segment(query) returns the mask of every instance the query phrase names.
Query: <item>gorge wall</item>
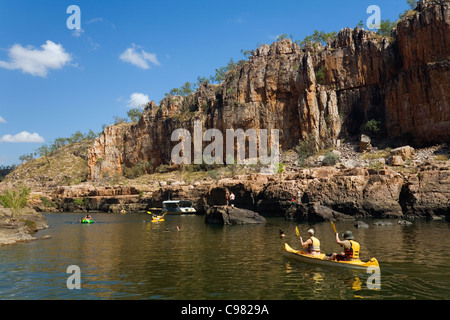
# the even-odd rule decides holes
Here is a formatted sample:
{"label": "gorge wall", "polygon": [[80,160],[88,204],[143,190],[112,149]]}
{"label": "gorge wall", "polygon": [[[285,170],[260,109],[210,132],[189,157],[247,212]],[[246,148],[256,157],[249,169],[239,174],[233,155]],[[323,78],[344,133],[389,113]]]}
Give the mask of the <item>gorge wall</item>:
{"label": "gorge wall", "polygon": [[200,120],[204,129],[215,128],[224,132],[228,129],[280,129],[280,149],[287,150],[308,139],[316,149],[334,146],[339,138],[359,134],[362,127],[370,119],[376,119],[384,125],[384,135],[394,144],[398,141],[418,146],[450,141],[450,82],[449,78],[450,62],[450,13],[448,0],[425,0],[418,3],[417,9],[399,22],[391,37],[383,38],[373,32],[360,29],[343,29],[325,48],[319,45],[301,48],[288,39],[261,46],[255,50],[249,60],[227,73],[226,78],[220,85],[202,84],[196,92],[186,97],[167,97],[161,101],[159,106],[152,102],[147,105],[138,123],[108,126],[89,150],[89,179],[94,180],[99,179],[105,174],[123,174],[123,168],[146,162],[154,168],[162,164],[170,164],[171,150],[178,142],[171,142],[172,131],[182,127],[193,133],[194,121]]}

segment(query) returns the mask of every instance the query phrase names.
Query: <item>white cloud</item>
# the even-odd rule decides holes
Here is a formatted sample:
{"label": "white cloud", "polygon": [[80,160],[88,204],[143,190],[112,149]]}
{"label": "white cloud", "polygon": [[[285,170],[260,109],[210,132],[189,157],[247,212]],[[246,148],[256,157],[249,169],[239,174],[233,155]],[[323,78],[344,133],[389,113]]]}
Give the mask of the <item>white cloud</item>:
{"label": "white cloud", "polygon": [[80,37],[81,37],[81,36],[85,31],[84,29],[80,28],[78,29],[74,29],[73,33],[72,31],[72,36],[77,37],[77,38]]}
{"label": "white cloud", "polygon": [[103,22],[103,18],[101,17],[97,17],[99,18],[93,18],[86,22],[88,24],[100,22]]}
{"label": "white cloud", "polygon": [[0,123],[6,123],[6,120],[2,117],[0,115]]}
{"label": "white cloud", "polygon": [[149,96],[142,93],[136,93],[138,92],[131,94],[130,98],[128,101],[128,105],[126,105],[130,108],[141,108],[146,105],[149,101]]}
{"label": "white cloud", "polygon": [[45,141],[43,137],[36,133],[30,133],[26,131],[17,134],[13,136],[14,135],[7,134],[1,137],[0,140],[0,144],[1,142],[20,143],[42,143]]}
{"label": "white cloud", "polygon": [[156,54],[146,52],[138,46],[134,44],[131,45],[133,46],[127,49],[119,56],[122,61],[128,62],[140,68],[145,69],[150,69],[150,64],[148,63],[152,63],[155,65],[161,65],[157,59]]}
{"label": "white cloud", "polygon": [[60,69],[72,60],[71,56],[64,49],[61,44],[57,44],[49,40],[47,40],[45,44],[41,45],[41,49],[37,49],[31,46],[23,47],[19,44],[15,44],[9,49],[8,54],[10,61],[0,61],[0,67],[12,70],[20,69],[25,73],[29,73],[34,76],[46,77],[50,69]]}
{"label": "white cloud", "polygon": [[91,37],[87,37],[87,39],[92,51],[94,51],[101,48],[101,45],[93,40]]}

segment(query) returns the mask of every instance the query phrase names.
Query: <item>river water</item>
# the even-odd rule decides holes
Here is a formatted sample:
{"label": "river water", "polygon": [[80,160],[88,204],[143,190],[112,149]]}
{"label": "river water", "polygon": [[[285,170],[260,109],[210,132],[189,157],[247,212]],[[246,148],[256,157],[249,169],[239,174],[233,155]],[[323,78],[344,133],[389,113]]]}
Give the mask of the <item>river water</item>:
{"label": "river water", "polygon": [[[166,221],[159,224],[151,223],[148,214],[116,214],[96,213],[92,214],[97,223],[85,225],[75,222],[84,215],[73,213],[45,214],[51,228],[37,232],[37,237],[51,234],[51,239],[0,247],[0,299],[133,299],[194,300],[324,300],[446,299],[450,299],[450,224],[445,221],[415,221],[409,226],[398,225],[396,220],[390,220],[392,226],[375,226],[372,220],[363,220],[371,226],[367,229],[355,229],[352,222],[336,222],[339,233],[350,229],[361,244],[361,256],[364,261],[376,256],[382,268],[375,281],[371,273],[303,263],[283,256],[282,247],[285,241],[295,248],[300,247],[295,232],[296,223],[279,218],[269,218],[266,225],[221,226],[204,224],[204,216],[166,216]],[[312,226],[321,242],[322,252],[339,252],[330,223],[299,223],[300,232],[305,237],[308,229]],[[74,274],[66,272],[71,264],[80,268],[80,289],[68,289],[67,282],[73,284]],[[280,238],[279,229],[285,230],[286,237]]]}

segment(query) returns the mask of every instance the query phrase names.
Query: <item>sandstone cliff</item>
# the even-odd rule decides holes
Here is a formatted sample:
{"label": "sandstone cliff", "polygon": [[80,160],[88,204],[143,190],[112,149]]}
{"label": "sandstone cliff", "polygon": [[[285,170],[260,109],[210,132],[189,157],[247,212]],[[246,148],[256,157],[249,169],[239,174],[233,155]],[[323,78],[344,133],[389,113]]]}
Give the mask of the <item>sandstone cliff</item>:
{"label": "sandstone cliff", "polygon": [[303,49],[287,39],[257,48],[247,62],[228,72],[225,81],[218,85],[201,85],[197,91],[187,97],[169,97],[162,100],[159,106],[152,102],[147,105],[141,118],[136,124],[107,127],[101,136],[89,150],[89,177],[94,180],[101,178],[103,174],[122,173],[124,167],[132,167],[140,163],[148,163],[153,169],[162,164],[170,165],[170,153],[175,144],[170,138],[174,129],[183,128],[193,132],[194,120],[200,120],[204,129],[215,128],[223,132],[227,129],[280,129],[280,148],[287,151],[305,140],[312,141],[312,146],[317,149],[335,145],[339,138],[358,134],[365,123],[373,118],[381,122],[385,130],[384,135],[394,143],[401,140],[414,145],[426,145],[432,143],[450,141],[450,62],[449,58],[450,46],[450,13],[448,0],[424,0],[419,3],[415,11],[399,22],[391,37],[383,38],[372,32],[359,29],[342,29],[326,48],[319,46]]}

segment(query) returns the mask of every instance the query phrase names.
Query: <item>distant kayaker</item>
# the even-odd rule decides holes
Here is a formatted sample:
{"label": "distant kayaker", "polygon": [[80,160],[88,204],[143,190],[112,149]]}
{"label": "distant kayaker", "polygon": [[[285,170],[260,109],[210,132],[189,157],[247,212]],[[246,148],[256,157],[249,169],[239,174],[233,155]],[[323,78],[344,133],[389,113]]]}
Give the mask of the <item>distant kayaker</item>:
{"label": "distant kayaker", "polygon": [[283,230],[281,229],[279,230],[280,238],[282,238],[286,236]]}
{"label": "distant kayaker", "polygon": [[310,229],[306,232],[308,232],[309,238],[304,243],[301,236],[299,237],[301,242],[301,244],[304,249],[304,251],[308,253],[313,255],[321,253],[320,252],[320,242],[314,235],[315,233],[313,229]]}
{"label": "distant kayaker", "polygon": [[84,218],[79,220],[78,222],[82,222],[84,220],[88,221],[89,220],[93,220],[89,213],[88,212]]}
{"label": "distant kayaker", "polygon": [[334,253],[331,255],[330,260],[345,261],[350,261],[359,260],[360,244],[354,240],[354,236],[353,236],[351,231],[345,231],[342,236],[345,240],[341,241],[337,232],[336,235],[336,242],[344,248],[344,252],[338,253],[340,254]]}

